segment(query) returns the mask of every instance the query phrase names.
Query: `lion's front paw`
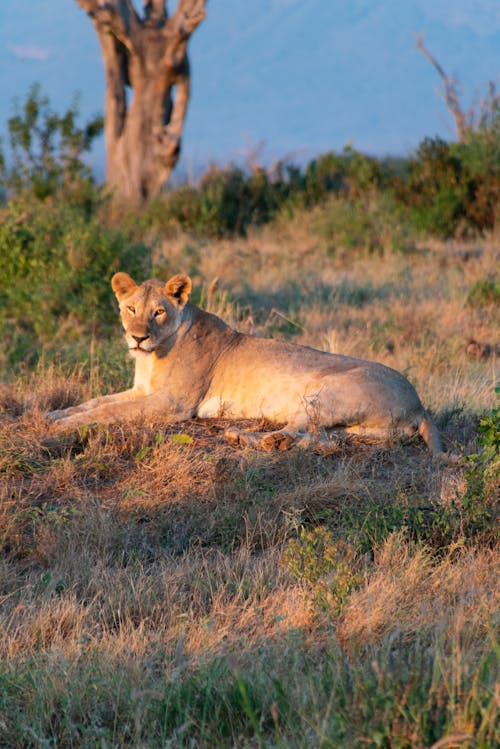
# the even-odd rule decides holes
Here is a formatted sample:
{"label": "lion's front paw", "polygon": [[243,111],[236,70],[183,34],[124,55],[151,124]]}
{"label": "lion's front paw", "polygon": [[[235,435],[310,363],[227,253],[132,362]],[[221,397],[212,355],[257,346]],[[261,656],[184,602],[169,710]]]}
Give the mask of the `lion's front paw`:
{"label": "lion's front paw", "polygon": [[64,409],[59,409],[48,412],[47,417],[53,421],[57,421],[64,420],[76,414],[80,414],[88,409],[88,404],[79,404],[81,405],[71,406]]}
{"label": "lion's front paw", "polygon": [[56,423],[58,428],[70,427],[75,426],[81,423],[82,413],[77,407],[70,407],[70,408],[55,410],[47,413],[47,418],[51,421]]}
{"label": "lion's front paw", "polygon": [[59,431],[78,428],[85,424],[85,423],[80,414],[66,415],[64,411],[60,412],[55,411],[48,414],[49,417],[54,426],[54,430]]}

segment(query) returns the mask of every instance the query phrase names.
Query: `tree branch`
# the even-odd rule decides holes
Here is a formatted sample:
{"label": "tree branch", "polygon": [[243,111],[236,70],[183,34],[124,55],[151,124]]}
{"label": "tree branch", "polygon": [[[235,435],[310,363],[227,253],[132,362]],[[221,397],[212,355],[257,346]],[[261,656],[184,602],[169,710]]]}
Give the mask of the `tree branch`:
{"label": "tree branch", "polygon": [[186,59],[186,67],[182,74],[179,75],[175,83],[175,93],[173,106],[168,123],[164,129],[164,133],[168,131],[169,137],[175,137],[180,143],[180,139],[182,132],[190,94],[190,80],[189,67]]}
{"label": "tree branch", "polygon": [[205,16],[205,0],[180,0],[173,15],[169,20],[165,27],[165,33],[167,40],[166,50],[164,60],[166,67],[173,71],[178,71],[182,68],[186,55],[187,44],[190,36]]}
{"label": "tree branch", "polygon": [[476,126],[485,128],[493,125],[500,112],[500,92],[496,92],[496,87],[494,81],[489,81],[487,95],[480,100],[479,111],[477,118],[477,122]]}
{"label": "tree branch", "polygon": [[183,69],[177,76],[175,82],[175,94],[173,104],[170,95],[165,103],[165,125],[155,132],[155,148],[157,156],[157,163],[163,167],[158,172],[155,189],[159,191],[179,159],[181,148],[181,138],[190,95],[190,77],[189,64],[186,56],[184,62]]}
{"label": "tree branch", "polygon": [[122,0],[117,0],[124,15],[111,3],[99,3],[99,0],[77,0],[78,4],[88,13],[96,30],[101,49],[105,73],[106,85],[105,108],[105,132],[106,148],[108,155],[108,163],[112,160],[117,141],[124,129],[127,112],[125,87],[128,82],[128,56],[131,43],[127,31],[128,19],[132,19],[131,24],[135,23],[134,19],[135,13],[131,16],[129,12],[131,8],[130,2],[126,2],[124,7]]}
{"label": "tree branch", "polygon": [[155,28],[160,28],[165,24],[167,16],[165,4],[165,0],[144,0],[144,11],[145,23]]}
{"label": "tree branch", "polygon": [[205,18],[205,0],[179,0],[177,7],[167,26],[167,34],[170,36],[177,36],[183,40],[188,38],[199,24]]}
{"label": "tree branch", "polygon": [[104,32],[98,35],[101,48],[105,72],[106,84],[105,109],[105,131],[108,154],[123,131],[127,113],[125,87],[128,81],[128,53],[126,49],[116,37]]}
{"label": "tree branch", "polygon": [[446,104],[448,109],[454,118],[459,141],[465,141],[470,124],[460,105],[456,81],[448,76],[438,62],[424,46],[422,35],[416,35],[416,46],[432,64],[438,73],[443,83]]}
{"label": "tree branch", "polygon": [[139,42],[139,35],[141,27],[141,23],[132,4],[131,0],[111,0],[107,2],[96,0],[77,0],[78,4],[85,10],[90,17],[98,33],[105,32],[110,32],[132,53],[137,49]]}
{"label": "tree branch", "polygon": [[98,0],[76,0],[82,9],[89,14],[96,11],[98,7]]}

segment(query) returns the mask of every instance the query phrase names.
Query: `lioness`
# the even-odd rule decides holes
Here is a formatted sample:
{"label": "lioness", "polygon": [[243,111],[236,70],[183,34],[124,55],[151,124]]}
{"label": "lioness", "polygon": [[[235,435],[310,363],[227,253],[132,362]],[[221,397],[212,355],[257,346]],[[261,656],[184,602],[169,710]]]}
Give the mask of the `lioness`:
{"label": "lioness", "polygon": [[419,433],[433,452],[443,451],[439,434],[413,387],[400,373],[381,364],[324,352],[307,347],[271,339],[263,339],[236,332],[217,317],[188,302],[192,286],[191,278],[181,274],[173,276],[169,281],[147,280],[138,286],[127,273],[119,272],[113,276],[111,283],[120,307],[120,314],[129,350],[135,359],[135,379],[132,389],[91,400],[78,406],[52,412],[48,415],[61,427],[128,419],[143,415],[163,415],[170,420],[186,420],[194,417],[265,418],[274,422],[286,423],[285,431],[275,433],[279,439],[291,435],[327,433],[327,429],[340,429],[378,438],[396,435],[409,436]]}

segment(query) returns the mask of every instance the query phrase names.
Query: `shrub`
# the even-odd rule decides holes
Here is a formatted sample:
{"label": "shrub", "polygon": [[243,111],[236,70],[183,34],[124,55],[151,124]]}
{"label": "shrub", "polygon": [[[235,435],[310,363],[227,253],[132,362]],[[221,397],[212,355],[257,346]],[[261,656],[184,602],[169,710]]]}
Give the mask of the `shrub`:
{"label": "shrub", "polygon": [[407,176],[396,181],[396,194],[403,204],[410,208],[409,215],[418,230],[448,238],[454,234],[459,220],[465,216],[464,196],[464,185],[462,179],[462,165],[460,159],[453,152],[449,144],[440,138],[425,138],[414,156],[409,159]]}
{"label": "shrub", "polygon": [[[464,475],[467,482],[466,490],[462,497],[457,497],[446,506],[434,511],[434,524],[436,531],[441,532],[443,541],[494,544],[498,541],[498,498],[500,491],[500,405],[496,407],[482,417],[478,426],[478,440],[481,450],[467,457],[468,465]],[[500,397],[500,388],[495,388],[496,394]]]}
{"label": "shrub", "polygon": [[245,235],[251,226],[258,226],[271,221],[281,209],[293,214],[295,207],[309,208],[325,201],[334,193],[355,201],[376,194],[384,180],[383,176],[388,170],[376,159],[364,155],[347,146],[341,154],[330,152],[315,159],[303,170],[298,166],[280,161],[269,171],[256,166],[250,174],[233,164],[221,169],[213,164],[202,177],[196,187],[186,185],[176,190],[169,191],[155,202],[148,211],[151,222],[167,229],[180,229],[211,236]]}
{"label": "shrub", "polygon": [[468,132],[466,141],[458,143],[449,143],[438,137],[424,139],[414,156],[409,159],[407,174],[394,179],[397,199],[405,206],[414,225],[421,232],[446,238],[462,234],[476,234],[494,230],[497,221],[500,202],[500,119],[497,114],[488,125]]}
{"label": "shrub", "polygon": [[400,251],[412,250],[414,244],[408,224],[399,207],[389,194],[380,193],[367,200],[349,200],[339,197],[330,199],[317,209],[317,216],[314,227],[316,232],[325,240],[333,253],[339,249],[346,250],[364,250],[369,252]]}
{"label": "shrub", "polygon": [[348,145],[343,150],[341,155],[331,151],[316,158],[306,167],[302,183],[297,184],[297,188],[304,192],[304,204],[309,207],[322,201],[332,193],[342,195],[351,199],[355,199],[375,193],[383,184],[385,169],[378,159],[364,155]]}
{"label": "shrub", "polygon": [[233,164],[221,169],[212,165],[202,177],[198,186],[184,185],[177,189],[169,191],[152,202],[146,211],[144,222],[168,232],[180,230],[204,236],[219,237],[239,235],[244,236],[251,225],[258,225],[268,222],[275,214],[283,203],[283,196],[288,188],[279,182],[274,183],[263,169],[249,175]]}
{"label": "shrub", "polygon": [[[25,197],[11,201],[4,211],[0,225],[0,276],[2,280],[0,291],[0,323],[4,332],[4,343],[1,356],[8,365],[12,366],[22,362],[34,364],[43,347],[48,354],[56,355],[64,345],[105,330],[117,318],[111,303],[112,295],[109,283],[112,274],[123,267],[140,276],[150,270],[150,253],[144,246],[131,244],[121,232],[106,228],[100,224],[95,216],[89,218],[80,207],[46,198],[42,209],[37,199]],[[62,329],[64,338],[59,337]]]}
{"label": "shrub", "polygon": [[22,106],[17,102],[15,114],[8,120],[10,151],[9,158],[0,150],[0,183],[10,195],[18,195],[27,191],[40,200],[64,192],[65,199],[91,208],[99,197],[89,168],[82,160],[83,153],[89,151],[95,138],[103,131],[103,119],[98,115],[81,127],[77,125],[79,114],[77,96],[64,115],[58,115],[51,110],[48,98],[42,95],[40,84],[33,84]]}
{"label": "shrub", "polygon": [[201,209],[207,228],[214,227],[217,234],[245,234],[251,224],[257,225],[267,222],[278,210],[280,203],[280,185],[272,183],[264,170],[257,170],[247,177],[242,170],[233,166],[220,170],[213,168],[209,169],[202,179],[199,185]]}
{"label": "shrub", "polygon": [[104,330],[115,315],[111,306],[110,275],[123,266],[142,274],[150,264],[149,251],[142,245],[133,245],[122,232],[107,229],[98,219],[97,210],[107,199],[96,185],[82,157],[103,129],[102,117],[96,117],[81,127],[77,125],[78,109],[76,99],[63,115],[55,114],[36,83],[8,122],[11,155],[0,154],[0,184],[4,186],[10,201],[3,210],[0,223],[0,323],[4,331],[4,343],[0,357],[0,362],[13,367],[22,363],[30,365],[36,362],[42,349],[49,357],[61,355],[64,347],[74,345]]}
{"label": "shrub", "polygon": [[482,308],[492,305],[500,305],[500,283],[496,282],[496,278],[489,278],[476,281],[471,287],[467,296],[467,303],[469,306]]}
{"label": "shrub", "polygon": [[500,108],[497,99],[490,112],[488,118],[475,130],[469,129],[465,143],[452,144],[453,150],[461,160],[468,179],[468,188],[465,204],[466,215],[471,225],[481,231],[486,230],[493,231],[500,220]]}
{"label": "shrub", "polygon": [[323,525],[309,530],[302,527],[298,538],[289,541],[284,554],[284,561],[297,579],[305,583],[309,589],[308,595],[314,609],[327,613],[340,614],[352,592],[360,586],[361,580],[354,548],[341,540],[335,540],[333,533]]}
{"label": "shrub", "polygon": [[[469,456],[469,469],[466,474],[468,484],[466,499],[471,511],[477,510],[479,514],[479,520],[488,522],[492,517],[492,509],[496,501],[500,487],[500,404],[495,407],[481,419],[478,427],[479,443],[482,448],[480,452]],[[500,398],[500,387],[495,388],[496,395]]]}

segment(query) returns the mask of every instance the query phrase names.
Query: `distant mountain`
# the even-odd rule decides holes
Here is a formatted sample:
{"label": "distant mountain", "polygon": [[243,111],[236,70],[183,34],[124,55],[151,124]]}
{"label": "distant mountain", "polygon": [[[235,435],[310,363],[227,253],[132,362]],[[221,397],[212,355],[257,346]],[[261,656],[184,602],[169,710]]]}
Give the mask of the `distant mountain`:
{"label": "distant mountain", "polygon": [[[349,141],[362,150],[378,154],[405,154],[426,135],[452,136],[453,124],[437,94],[439,80],[431,65],[415,47],[414,33],[423,33],[430,49],[449,73],[455,73],[465,89],[464,101],[468,103],[479,86],[492,78],[500,83],[500,4],[495,0],[459,0],[437,3],[433,0],[265,0],[213,0],[208,3],[208,16],[190,41],[193,76],[193,92],[184,140],[184,166],[191,169],[210,159],[221,161],[238,158],[264,140],[267,159],[290,153],[303,160],[320,151],[340,148]],[[90,22],[73,0],[3,0],[0,7],[0,74],[3,86],[0,101],[0,129],[11,112],[11,100],[16,96],[23,97],[32,81],[40,81],[56,107],[63,110],[76,90],[81,92],[81,110],[86,117],[103,109],[103,77],[98,45]],[[93,164],[102,164],[104,157],[102,144],[96,149]]]}

